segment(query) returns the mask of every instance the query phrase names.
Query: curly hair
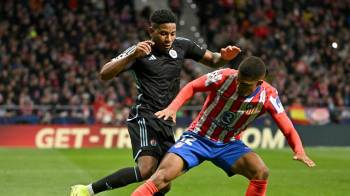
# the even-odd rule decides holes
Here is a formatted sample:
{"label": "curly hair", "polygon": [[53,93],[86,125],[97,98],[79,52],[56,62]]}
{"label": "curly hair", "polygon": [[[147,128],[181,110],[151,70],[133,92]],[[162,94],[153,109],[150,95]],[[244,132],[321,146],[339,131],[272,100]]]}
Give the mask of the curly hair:
{"label": "curly hair", "polygon": [[176,23],[177,20],[176,17],[172,11],[165,9],[162,9],[154,11],[150,17],[150,22],[159,25],[159,24],[168,23]]}

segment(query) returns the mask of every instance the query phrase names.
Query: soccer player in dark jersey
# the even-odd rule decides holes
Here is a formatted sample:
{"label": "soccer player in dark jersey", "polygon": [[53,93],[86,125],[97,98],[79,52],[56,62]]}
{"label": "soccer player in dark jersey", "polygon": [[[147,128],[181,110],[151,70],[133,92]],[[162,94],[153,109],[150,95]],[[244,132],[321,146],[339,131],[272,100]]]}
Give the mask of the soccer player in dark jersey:
{"label": "soccer player in dark jersey", "polygon": [[[139,182],[150,177],[154,172],[168,149],[175,143],[173,129],[173,122],[170,120],[165,120],[157,118],[154,113],[165,108],[174,99],[180,88],[180,72],[185,59],[192,59],[210,67],[219,67],[223,65],[234,58],[240,53],[240,49],[234,46],[228,46],[221,49],[220,53],[214,53],[208,50],[203,49],[192,41],[186,38],[176,37],[176,19],[172,12],[167,10],[157,10],[150,17],[151,25],[149,32],[151,39],[140,42],[136,45],[129,48],[112,60],[104,65],[100,73],[102,80],[111,80],[121,72],[130,70],[135,74],[138,94],[135,106],[131,110],[127,123],[132,145],[134,159],[138,164],[133,167],[129,167],[121,169],[112,174],[86,186],[84,185],[76,185],[71,188],[71,196],[88,196],[104,191],[122,187],[135,182]],[[162,195],[170,189],[169,185],[154,195]]]}
{"label": "soccer player in dark jersey", "polygon": [[176,117],[176,113],[181,106],[197,92],[209,92],[208,96],[200,113],[180,139],[170,149],[158,168],[151,178],[133,192],[132,196],[149,196],[166,186],[173,180],[184,172],[200,164],[205,160],[210,161],[225,171],[229,177],[236,174],[242,175],[251,180],[245,196],[261,196],[265,195],[267,185],[268,173],[268,169],[260,157],[242,142],[239,138],[240,133],[256,118],[266,112],[270,114],[285,136],[294,153],[293,159],[301,161],[310,167],[314,167],[315,163],[308,157],[304,151],[301,141],[297,132],[293,126],[282,106],[278,96],[277,90],[263,80],[265,76],[266,70],[265,66],[261,59],[257,57],[247,57],[239,66],[238,71],[233,69],[224,69],[218,70],[203,76],[187,84],[179,93],[169,106],[165,109],[156,113],[158,117],[166,120],[170,118],[174,120]]}

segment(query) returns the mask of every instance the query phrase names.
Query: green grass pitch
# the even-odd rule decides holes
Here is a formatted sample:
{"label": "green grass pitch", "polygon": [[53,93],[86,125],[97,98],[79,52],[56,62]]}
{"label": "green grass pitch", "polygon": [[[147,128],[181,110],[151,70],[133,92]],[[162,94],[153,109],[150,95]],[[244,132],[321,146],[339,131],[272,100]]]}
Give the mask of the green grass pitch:
{"label": "green grass pitch", "polygon": [[[61,196],[68,195],[70,186],[77,183],[88,183],[125,166],[133,166],[131,151],[126,149],[94,149],[72,150],[49,150],[27,149],[2,149],[0,151],[0,196]],[[298,162],[291,160],[292,154],[289,149],[277,150],[257,150],[270,169],[270,175],[267,195],[272,196],[342,196],[350,194],[350,148],[307,148],[308,155],[317,162],[317,167],[310,169]],[[201,196],[224,196],[243,195],[249,182],[242,176],[227,177],[225,173],[208,162],[206,162],[175,180],[171,192],[166,195],[181,196],[186,195]],[[133,184],[123,188],[99,194],[103,196],[128,196],[138,184]]]}

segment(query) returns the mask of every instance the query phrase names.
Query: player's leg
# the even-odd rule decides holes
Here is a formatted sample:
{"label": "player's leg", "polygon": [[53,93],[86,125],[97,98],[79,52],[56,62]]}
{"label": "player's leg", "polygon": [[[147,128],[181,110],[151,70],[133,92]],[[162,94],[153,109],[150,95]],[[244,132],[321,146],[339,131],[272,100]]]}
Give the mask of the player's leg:
{"label": "player's leg", "polygon": [[151,159],[154,157],[149,157],[145,156],[142,160],[142,166],[145,166],[149,162],[149,166],[140,168],[140,163],[133,167],[128,167],[120,169],[117,171],[92,183],[92,184],[88,185],[89,189],[91,189],[94,194],[95,194],[108,190],[110,190],[126,186],[127,185],[135,182],[139,182],[143,180],[142,176],[148,175],[147,174],[147,169],[151,169],[152,166],[158,164],[156,163],[152,164],[153,160]]}
{"label": "player's leg", "polygon": [[236,162],[232,167],[232,171],[237,174],[240,174],[244,176],[250,180],[267,180],[269,174],[267,166],[265,164],[261,158],[254,152],[249,152],[236,161]]}
{"label": "player's leg", "polygon": [[[138,166],[122,168],[115,172],[92,183],[86,186],[87,185],[76,185],[72,187],[70,196],[91,196],[98,193],[108,190],[116,189],[117,188],[122,187],[135,182],[139,182],[143,180],[141,173],[141,171],[139,165],[136,165]],[[144,161],[141,161],[143,166],[152,161],[145,158]],[[150,167],[154,164],[151,163],[150,164],[147,168],[152,168],[149,170],[155,170],[157,164],[155,162],[154,167],[155,168]],[[143,169],[143,174],[145,177],[147,173],[147,169]]]}
{"label": "player's leg", "polygon": [[151,196],[154,192],[167,186],[173,180],[184,172],[198,165],[208,157],[203,156],[209,154],[210,154],[208,146],[200,140],[196,138],[192,135],[185,132],[181,138],[181,139],[177,141],[175,145],[170,148],[167,154],[160,164],[157,170],[147,182],[140,186],[133,192],[132,196]]}
{"label": "player's leg", "polygon": [[128,127],[129,133],[131,140],[133,151],[134,158],[137,163],[137,166],[123,168],[86,186],[82,185],[77,185],[72,187],[71,195],[78,196],[87,196],[96,194],[104,191],[118,188],[123,187],[129,184],[142,181],[149,178],[153,173],[156,169],[160,159],[158,155],[159,153],[152,152],[152,148],[147,149],[149,141],[147,139],[149,135],[146,130],[146,126],[145,121],[140,122],[139,118],[128,122]]}
{"label": "player's leg", "polygon": [[268,168],[267,167],[261,158],[254,152],[249,152],[236,161],[236,163],[232,165],[232,172],[243,175],[244,176],[250,180],[250,182],[246,192],[246,196],[264,196],[266,192],[268,176],[269,176]]}
{"label": "player's leg", "polygon": [[183,170],[184,170],[185,163],[183,159],[179,156],[176,154],[172,153],[168,153],[162,161],[157,170],[151,177],[150,179],[146,181],[143,185],[139,186],[132,194],[132,196],[151,196],[155,194],[153,193],[159,192],[159,190],[166,188],[170,183],[173,180],[177,177],[181,175]]}
{"label": "player's leg", "polygon": [[247,196],[261,196],[265,195],[266,188],[268,175],[268,170],[261,158],[242,142],[238,140],[229,143],[217,152],[218,156],[215,156],[211,161],[216,165],[223,169],[228,175],[228,176],[232,176],[236,174],[242,175],[246,177],[250,180],[250,184],[248,189],[246,193]]}
{"label": "player's leg", "polygon": [[157,170],[154,175],[151,176],[150,180],[152,180],[155,184],[159,190],[166,188],[172,180],[179,176],[183,173],[185,167],[185,163],[183,159],[178,155],[173,153],[168,153],[164,159],[159,166]]}
{"label": "player's leg", "polygon": [[142,180],[147,179],[156,171],[158,163],[158,158],[154,157],[155,156],[144,154],[146,155],[140,155],[137,160],[137,164],[140,171],[141,179]]}
{"label": "player's leg", "polygon": [[[160,161],[164,155],[171,145],[175,143],[173,135],[172,126],[165,125],[160,121],[156,119],[149,119],[141,117],[134,120],[128,122],[128,127],[134,154],[134,159],[136,159],[137,164],[136,168],[133,172],[129,171],[129,173],[123,173],[124,176],[118,175],[113,175],[109,177],[109,180],[112,184],[112,189],[121,187],[135,182],[139,182],[149,178],[155,172]],[[158,196],[165,195],[163,194],[170,190],[170,186],[160,188],[160,192],[159,192],[154,195]],[[107,179],[102,179],[99,183],[100,187],[107,188],[102,185],[105,184]],[[94,184],[92,184],[92,188],[94,189]]]}
{"label": "player's leg", "polygon": [[157,167],[158,163],[158,159],[152,156],[145,154],[146,155],[141,154],[140,155],[137,159],[137,165],[133,167],[129,167],[121,169],[112,174],[101,179],[91,184],[94,194],[108,190],[110,190],[126,186],[127,185],[136,182],[140,182],[144,180],[145,179],[147,179],[153,174]]}

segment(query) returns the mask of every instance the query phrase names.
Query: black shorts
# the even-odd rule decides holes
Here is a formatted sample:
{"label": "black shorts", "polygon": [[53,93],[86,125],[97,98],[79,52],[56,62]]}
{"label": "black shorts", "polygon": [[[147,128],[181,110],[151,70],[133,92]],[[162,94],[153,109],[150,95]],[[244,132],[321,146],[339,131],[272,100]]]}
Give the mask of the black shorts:
{"label": "black shorts", "polygon": [[164,156],[168,150],[175,142],[174,135],[173,126],[165,123],[161,120],[154,117],[143,116],[139,116],[131,120],[127,121],[127,124],[132,146],[134,160],[137,161],[138,157],[143,156],[152,156],[159,160],[161,160]]}

